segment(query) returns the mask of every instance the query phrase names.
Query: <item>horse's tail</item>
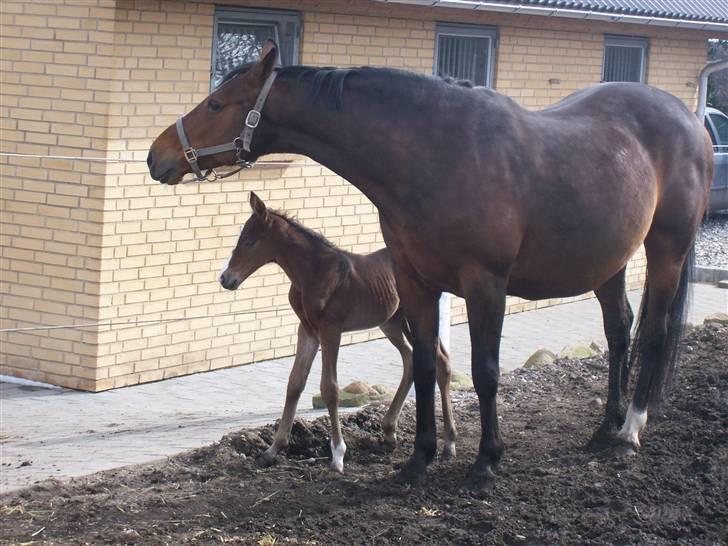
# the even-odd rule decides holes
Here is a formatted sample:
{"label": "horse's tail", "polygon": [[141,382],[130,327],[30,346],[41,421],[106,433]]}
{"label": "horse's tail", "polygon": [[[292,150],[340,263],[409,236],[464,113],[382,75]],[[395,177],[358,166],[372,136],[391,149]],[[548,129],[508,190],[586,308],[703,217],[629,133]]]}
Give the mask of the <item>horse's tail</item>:
{"label": "horse's tail", "polygon": [[[685,326],[689,297],[689,284],[693,274],[695,252],[692,245],[686,257],[676,293],[666,317],[666,328],[645,328],[649,297],[649,277],[646,282],[629,360],[629,369],[639,369],[646,359],[652,360],[646,399],[648,405],[657,410],[667,397],[674,379],[679,353],[680,342]],[[664,335],[658,334],[661,329]]]}

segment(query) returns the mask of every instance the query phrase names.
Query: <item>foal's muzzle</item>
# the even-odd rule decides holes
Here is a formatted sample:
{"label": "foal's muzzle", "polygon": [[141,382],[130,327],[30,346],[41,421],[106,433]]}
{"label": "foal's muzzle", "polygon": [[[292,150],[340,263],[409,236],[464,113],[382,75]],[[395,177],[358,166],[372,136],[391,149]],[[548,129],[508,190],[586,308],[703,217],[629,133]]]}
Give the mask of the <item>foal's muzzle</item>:
{"label": "foal's muzzle", "polygon": [[227,290],[236,290],[240,285],[242,281],[238,276],[231,272],[225,271],[220,275],[219,280],[220,284]]}

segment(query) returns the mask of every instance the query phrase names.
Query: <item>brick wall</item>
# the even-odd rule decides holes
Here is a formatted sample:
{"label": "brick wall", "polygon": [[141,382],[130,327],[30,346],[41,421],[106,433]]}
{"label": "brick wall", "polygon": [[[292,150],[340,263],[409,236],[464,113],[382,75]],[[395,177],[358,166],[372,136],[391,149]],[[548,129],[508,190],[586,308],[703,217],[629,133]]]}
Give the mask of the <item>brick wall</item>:
{"label": "brick wall", "polygon": [[[215,274],[233,246],[241,225],[248,216],[247,191],[254,190],[272,207],[286,209],[342,247],[357,252],[369,252],[382,246],[375,209],[357,190],[326,169],[304,158],[294,158],[288,167],[260,167],[224,182],[166,187],[149,179],[144,161],[149,145],[158,132],[207,95],[214,5],[210,3],[103,0],[0,3],[2,31],[2,152],[118,158],[118,163],[2,157],[2,262],[0,329],[98,322],[112,326],[1,333],[0,372],[87,390],[100,390],[292,354],[297,321],[287,307],[288,282],[277,267],[266,266],[235,293],[220,289]],[[530,108],[541,107],[600,79],[604,32],[649,36],[648,83],[665,88],[693,106],[696,77],[706,58],[705,35],[700,32],[592,22],[336,0],[275,2],[237,2],[237,6],[293,8],[302,13],[301,63],[315,65],[380,65],[432,72],[436,21],[463,21],[497,26],[500,40],[495,77],[496,88]],[[644,258],[638,257],[630,266],[630,284],[642,284]],[[555,303],[509,300],[509,311],[516,312]],[[462,300],[453,301],[453,321],[465,320]],[[345,342],[363,341],[378,334],[368,331],[346,337]]]}

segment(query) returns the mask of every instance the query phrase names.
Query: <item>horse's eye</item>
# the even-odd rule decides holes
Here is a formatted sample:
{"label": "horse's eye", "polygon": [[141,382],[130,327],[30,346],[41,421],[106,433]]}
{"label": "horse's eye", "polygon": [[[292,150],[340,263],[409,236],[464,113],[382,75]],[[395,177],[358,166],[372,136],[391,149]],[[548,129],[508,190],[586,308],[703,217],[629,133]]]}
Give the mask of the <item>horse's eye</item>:
{"label": "horse's eye", "polygon": [[222,105],[218,102],[211,99],[209,99],[207,105],[209,109],[213,112],[218,112],[222,109]]}
{"label": "horse's eye", "polygon": [[257,241],[255,238],[249,238],[245,240],[244,240],[243,244],[246,246],[251,247],[255,245]]}

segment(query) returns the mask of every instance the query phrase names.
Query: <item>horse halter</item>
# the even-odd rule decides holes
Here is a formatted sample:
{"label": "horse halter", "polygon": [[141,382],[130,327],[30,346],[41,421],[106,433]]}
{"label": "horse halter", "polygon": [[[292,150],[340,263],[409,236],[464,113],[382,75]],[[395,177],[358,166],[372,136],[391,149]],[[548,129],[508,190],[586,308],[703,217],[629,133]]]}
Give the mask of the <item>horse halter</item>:
{"label": "horse halter", "polygon": [[[244,169],[251,168],[255,162],[246,160],[242,157],[245,152],[249,153],[254,130],[259,124],[262,114],[262,109],[275,79],[277,75],[277,70],[273,70],[264,83],[253,107],[246,115],[240,135],[229,143],[196,149],[192,147],[184,130],[183,123],[184,116],[180,116],[176,122],[177,134],[183,149],[184,156],[199,181],[212,181],[229,177]],[[240,167],[228,173],[220,175],[213,169],[209,169],[203,174],[198,164],[198,158],[230,151],[236,151],[236,160],[234,164]]]}

